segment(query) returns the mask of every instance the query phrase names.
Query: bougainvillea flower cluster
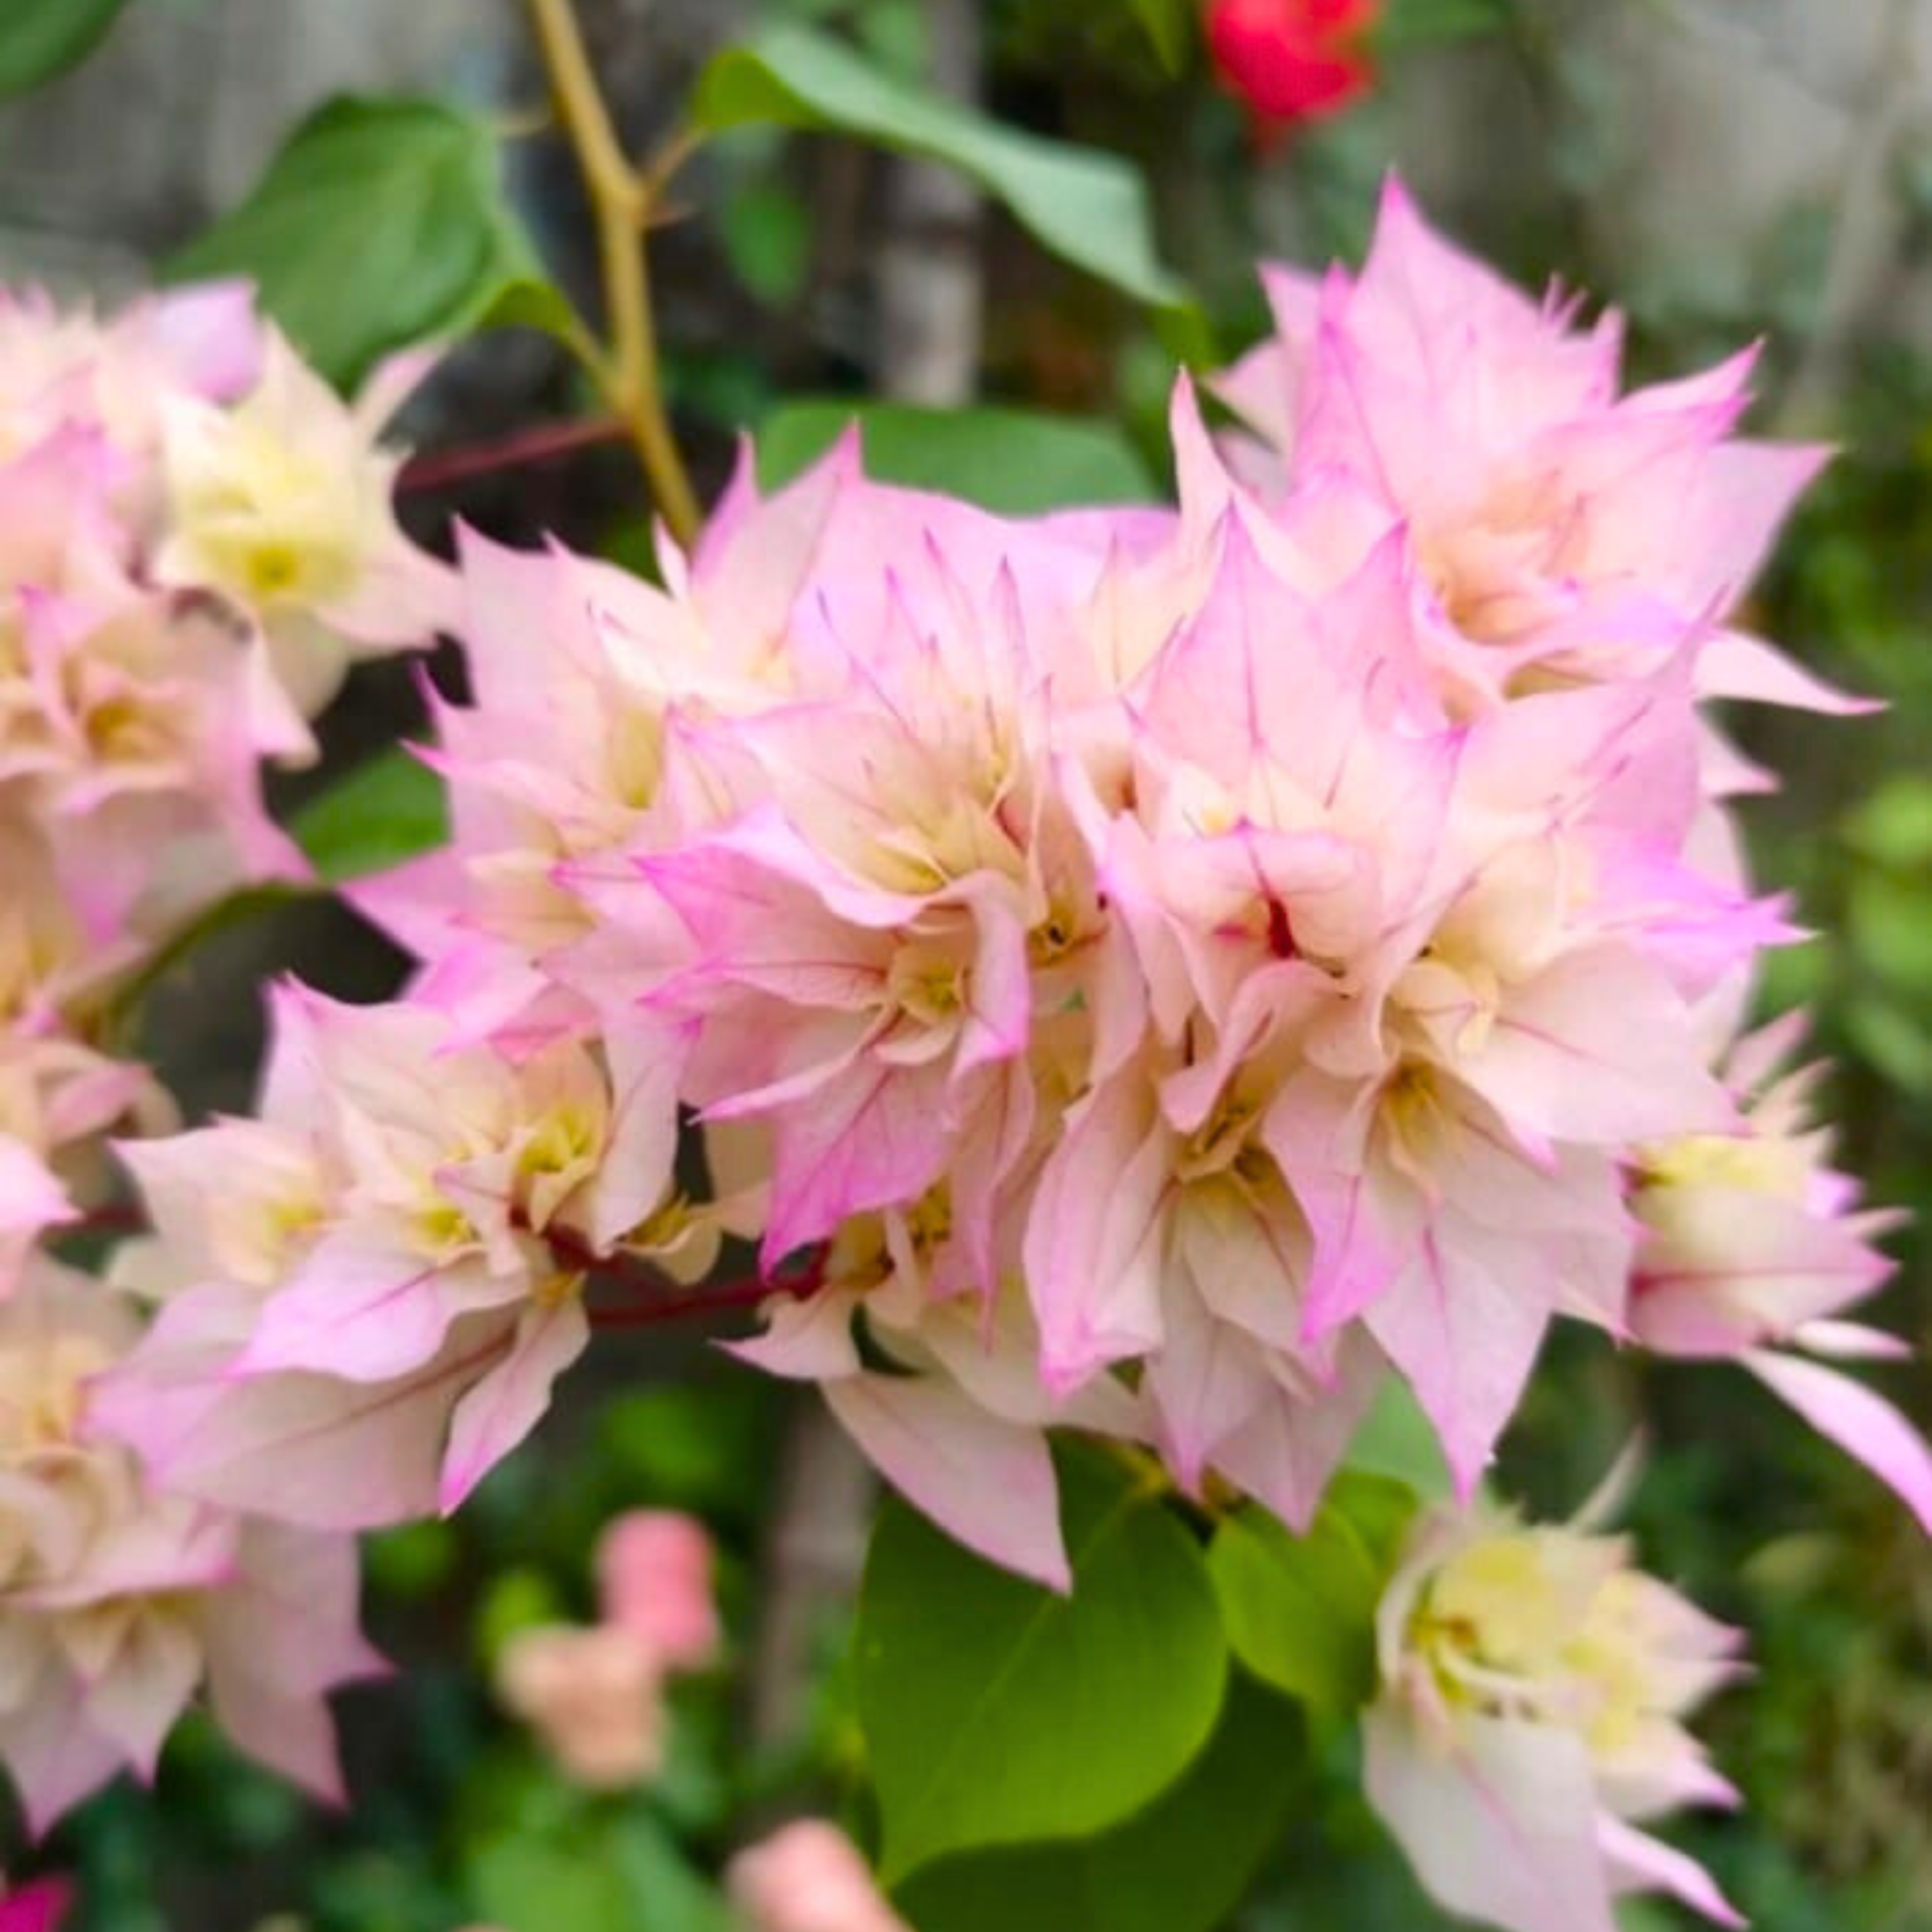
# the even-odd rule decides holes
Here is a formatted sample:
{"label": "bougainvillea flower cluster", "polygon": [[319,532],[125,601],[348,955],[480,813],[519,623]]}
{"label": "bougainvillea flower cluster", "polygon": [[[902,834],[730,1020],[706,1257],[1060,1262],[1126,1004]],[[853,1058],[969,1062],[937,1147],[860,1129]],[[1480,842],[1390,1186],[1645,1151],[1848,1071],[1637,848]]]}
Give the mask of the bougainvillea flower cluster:
{"label": "bougainvillea flower cluster", "polygon": [[[449,789],[451,842],[357,896],[421,964],[400,1000],[359,1009],[282,989],[259,1114],[127,1146],[154,1232],[122,1251],[117,1278],[160,1302],[148,1334],[92,1384],[90,1427],[134,1450],[167,1493],[327,1532],[451,1508],[532,1428],[597,1324],[674,1312],[729,1244],[746,1254],[747,1361],[812,1383],[888,1478],[970,1549],[1052,1586],[1069,1582],[1047,1432],[1072,1426],[1144,1446],[1194,1495],[1246,1494],[1303,1528],[1378,1393],[1405,1388],[1432,1425],[1466,1505],[1558,1318],[1664,1354],[1737,1359],[1932,1518],[1932,1458],[1895,1410],[1819,1360],[1888,1346],[1843,1316],[1883,1279],[1877,1233],[1804,1118],[1805,1080],[1775,1077],[1790,1028],[1740,1038],[1755,960],[1796,934],[1744,874],[1729,802],[1768,779],[1726,746],[1709,699],[1856,708],[1742,626],[1740,599],[1818,453],[1740,438],[1748,362],[1660,388],[1621,391],[1616,323],[1525,297],[1434,236],[1395,188],[1360,274],[1268,273],[1279,331],[1217,386],[1240,424],[1217,440],[1184,381],[1172,412],[1179,506],[1012,518],[868,479],[854,441],[769,494],[747,463],[688,555],[664,544],[660,584],[556,550],[525,555],[465,538],[454,622],[470,665],[466,700],[436,699],[430,761]],[[324,631],[359,649],[370,614],[337,567],[382,520],[320,488],[353,436],[299,472],[308,550],[290,567],[248,548],[283,484],[254,437],[279,436],[302,386],[285,370],[248,423],[182,428],[172,471],[207,520],[165,555],[260,592],[282,652]],[[1703,1635],[1592,1544],[1555,1540],[1495,1561],[1536,1578],[1586,1636],[1703,1654]],[[1444,1590],[1487,1606],[1490,1558],[1429,1544],[1389,1613],[1386,1688],[1475,1682],[1475,1664],[1417,1624]],[[1593,1886],[1664,1872],[1588,1754]],[[1528,1690],[1475,1715],[1562,1730],[1592,1679],[1560,1628]],[[29,1235],[40,1196],[29,1174],[4,1197]]]}
{"label": "bougainvillea flower cluster", "polygon": [[[262,1117],[134,1154],[185,1288],[112,1406],[160,1469],[220,1491],[258,1481],[317,1520],[374,1520],[426,1503],[434,1450],[446,1504],[526,1429],[588,1330],[581,1290],[597,1262],[663,1257],[702,1269],[726,1234],[754,1234],[774,1306],[750,1359],[818,1382],[890,1477],[973,1546],[1042,1579],[1065,1579],[1044,1428],[1064,1422],[1152,1442],[1190,1488],[1214,1474],[1303,1524],[1378,1385],[1406,1381],[1466,1492],[1487,1462],[1552,1320],[1567,1316],[1625,1340],[1693,1324],[1684,1303],[1728,1293],[1720,1270],[1685,1277],[1664,1195],[1695,1172],[1785,1170],[1782,1121],[1724,1072],[1722,1045],[1756,954],[1792,933],[1743,878],[1720,802],[1731,769],[1699,700],[1712,690],[1838,704],[1727,616],[1816,454],[1736,440],[1743,370],[1618,397],[1614,329],[1525,298],[1439,242],[1395,190],[1361,276],[1275,281],[1284,333],[1228,379],[1255,430],[1216,448],[1185,385],[1175,404],[1180,511],[1012,520],[867,481],[850,444],[772,496],[741,476],[690,559],[670,556],[662,588],[569,556],[464,549],[473,702],[439,706],[436,763],[452,788],[454,843],[362,898],[424,962],[404,1003],[361,1012],[286,995]],[[1820,1232],[1728,1335],[1750,1356],[1874,1286],[1883,1272],[1841,1183],[1795,1204]],[[275,1418],[299,1389],[306,1454],[326,1438],[369,1476],[292,1486],[273,1472]],[[673,1173],[679,1110],[702,1124],[712,1184],[692,1198]],[[330,1388],[359,1418],[370,1389],[395,1396],[338,1437],[312,1426]],[[1846,1431],[1923,1506],[1924,1473]]]}
{"label": "bougainvillea flower cluster", "polygon": [[62,312],[38,296],[0,295],[0,1749],[35,1826],[44,1825],[124,1766],[149,1774],[164,1736],[198,1689],[236,1742],[320,1792],[335,1785],[326,1690],[375,1666],[356,1634],[354,1546],[171,1490],[86,1421],[88,1387],[116,1372],[148,1326],[141,1299],[62,1268],[43,1250],[112,1189],[106,1138],[172,1127],[171,1105],[145,1069],[121,1057],[115,1000],[198,912],[236,886],[307,871],[262,802],[261,764],[313,758],[309,722],[350,656],[430,642],[448,592],[448,573],[403,538],[388,506],[394,464],[374,436],[412,372],[392,368],[352,412],[303,367],[241,287],[215,285],[142,302],[112,318]]}
{"label": "bougainvillea flower cluster", "polygon": [[447,602],[448,572],[404,538],[388,506],[394,460],[376,448],[375,432],[417,371],[400,363],[378,374],[362,406],[351,412],[304,367],[239,286],[213,285],[146,302],[107,320],[60,311],[39,296],[0,294],[0,1283],[4,1289],[38,1233],[70,1218],[92,1142],[116,1123],[152,1121],[157,1098],[138,1071],[103,1057],[101,1007],[194,912],[239,885],[304,874],[304,862],[262,803],[261,761],[304,762],[316,752],[307,721],[334,688],[346,657],[428,642]]}
{"label": "bougainvillea flower cluster", "polygon": [[39,1829],[123,1768],[152,1776],[161,1743],[193,1694],[205,1686],[215,1717],[231,1738],[252,1755],[325,1796],[338,1790],[326,1692],[381,1667],[356,1634],[357,1566],[352,1544],[149,1487],[129,1450],[85,1429],[86,1384],[124,1356],[142,1328],[140,1307],[122,1292],[37,1257],[0,1311],[0,1498],[7,1531],[0,1583],[0,1754],[20,1791],[30,1825]]}

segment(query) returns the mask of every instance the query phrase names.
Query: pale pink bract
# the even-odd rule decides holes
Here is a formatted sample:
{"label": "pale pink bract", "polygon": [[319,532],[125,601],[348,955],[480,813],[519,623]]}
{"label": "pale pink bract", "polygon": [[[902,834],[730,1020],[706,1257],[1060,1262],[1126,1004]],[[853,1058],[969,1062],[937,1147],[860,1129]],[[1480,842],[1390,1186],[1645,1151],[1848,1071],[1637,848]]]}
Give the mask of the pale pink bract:
{"label": "pale pink bract", "polygon": [[1706,1618],[1674,1591],[1631,1568],[1623,1541],[1596,1533],[1592,1509],[1574,1527],[1526,1526],[1485,1503],[1469,1512],[1426,1514],[1413,1528],[1378,1615],[1381,1695],[1364,1716],[1365,1790],[1432,1894],[1453,1912],[1517,1932],[1616,1932],[1612,1898],[1627,1890],[1663,1889],[1726,1927],[1744,1922],[1695,1862],[1636,1827],[1682,1804],[1732,1805],[1738,1799],[1679,1721],[1691,1707],[1737,1673],[1738,1634]]}

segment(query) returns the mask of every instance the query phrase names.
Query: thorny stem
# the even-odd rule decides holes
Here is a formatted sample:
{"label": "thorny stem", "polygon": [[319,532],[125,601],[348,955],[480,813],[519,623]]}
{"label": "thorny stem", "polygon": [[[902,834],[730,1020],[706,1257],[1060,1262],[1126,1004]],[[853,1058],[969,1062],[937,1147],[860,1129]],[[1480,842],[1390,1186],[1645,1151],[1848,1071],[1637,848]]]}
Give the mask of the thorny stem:
{"label": "thorny stem", "polygon": [[697,498],[671,430],[663,402],[644,234],[659,210],[663,191],[692,144],[689,135],[677,136],[657,162],[640,172],[625,157],[592,68],[572,0],[526,0],[554,97],[574,152],[595,215],[610,340],[608,350],[590,361],[590,371],[634,446],[664,523],[679,543],[688,544],[701,520]]}

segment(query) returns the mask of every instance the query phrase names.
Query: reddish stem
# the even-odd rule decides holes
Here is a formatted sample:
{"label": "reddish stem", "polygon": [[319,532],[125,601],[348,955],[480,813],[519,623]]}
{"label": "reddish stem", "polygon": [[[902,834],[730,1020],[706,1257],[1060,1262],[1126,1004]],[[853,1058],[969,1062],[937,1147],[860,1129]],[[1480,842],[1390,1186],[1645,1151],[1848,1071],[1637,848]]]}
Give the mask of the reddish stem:
{"label": "reddish stem", "polygon": [[685,1318],[754,1306],[775,1295],[804,1299],[818,1291],[825,1280],[823,1251],[814,1253],[807,1266],[794,1276],[772,1280],[758,1278],[689,1289],[671,1280],[635,1257],[622,1254],[601,1257],[575,1236],[562,1228],[551,1228],[542,1237],[560,1264],[594,1281],[610,1282],[638,1298],[627,1306],[592,1309],[590,1317],[594,1328],[646,1327]]}
{"label": "reddish stem", "polygon": [[[676,1284],[637,1258],[623,1253],[602,1256],[567,1229],[554,1226],[542,1232],[540,1237],[559,1264],[568,1271],[614,1282],[635,1294],[658,1298],[676,1290]],[[520,1211],[513,1216],[516,1224],[530,1232],[527,1222]]]}
{"label": "reddish stem", "polygon": [[[604,1257],[565,1229],[552,1227],[542,1237],[560,1265],[571,1272],[621,1288],[636,1299],[628,1305],[591,1310],[592,1328],[616,1329],[649,1326],[682,1318],[755,1306],[775,1295],[806,1299],[824,1284],[824,1256],[820,1250],[796,1275],[774,1280],[752,1279],[698,1288],[684,1288],[635,1256],[620,1253]],[[75,1221],[49,1231],[54,1237],[95,1234],[130,1234],[145,1232],[149,1224],[138,1205],[118,1202],[96,1209]]]}
{"label": "reddish stem", "polygon": [[553,459],[583,448],[625,441],[629,434],[625,424],[614,417],[603,416],[534,425],[490,442],[421,454],[404,464],[396,486],[402,494],[418,493]]}
{"label": "reddish stem", "polygon": [[88,1210],[77,1219],[52,1226],[46,1232],[48,1239],[71,1238],[94,1234],[134,1235],[146,1232],[149,1225],[144,1211],[135,1204],[123,1202],[106,1205]]}
{"label": "reddish stem", "polygon": [[651,1326],[688,1316],[757,1306],[774,1295],[800,1294],[808,1291],[788,1283],[754,1280],[727,1283],[715,1288],[696,1289],[626,1306],[592,1309],[590,1314],[591,1325],[596,1329],[620,1329]]}

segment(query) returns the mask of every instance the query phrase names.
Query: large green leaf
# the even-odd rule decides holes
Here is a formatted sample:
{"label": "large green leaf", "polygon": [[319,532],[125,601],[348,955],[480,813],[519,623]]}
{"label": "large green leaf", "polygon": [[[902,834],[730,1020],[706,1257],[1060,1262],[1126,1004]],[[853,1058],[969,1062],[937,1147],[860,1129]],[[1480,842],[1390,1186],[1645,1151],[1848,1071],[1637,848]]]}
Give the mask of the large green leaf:
{"label": "large green leaf", "polygon": [[496,142],[481,120],[430,99],[343,98],[326,105],[296,128],[249,196],[166,265],[173,280],[240,274],[256,282],[264,306],[321,372],[339,385],[351,385],[387,351],[495,320],[566,331],[568,307],[542,278],[530,242],[502,199]]}
{"label": "large green leaf", "polygon": [[892,1884],[940,1854],[970,1848],[1088,1836],[1116,1824],[1174,1782],[1209,1737],[1222,1697],[1228,1649],[1198,1546],[1179,1520],[1129,1472],[1090,1454],[1062,1460],[1063,1515],[1076,1584],[1063,1598],[972,1557],[903,1504],[888,1502],[874,1532],[861,1594],[856,1656],[857,1705],[883,1817],[883,1875]]}
{"label": "large green leaf", "polygon": [[801,26],[776,26],[718,56],[701,76],[693,105],[698,124],[715,130],[756,122],[845,134],[957,168],[1002,202],[1045,247],[1071,262],[1155,308],[1183,308],[1190,302],[1185,286],[1160,262],[1154,244],[1148,196],[1140,175],[1120,158],[1017,130],[895,77],[836,39]]}
{"label": "large green leaf", "polygon": [[1026,1846],[944,1859],[916,1875],[898,1894],[908,1918],[924,1932],[1207,1932],[1238,1903],[1269,1849],[1280,1838],[1304,1781],[1303,1727],[1298,1708],[1238,1672],[1232,1677],[1220,1723],[1210,1742],[1178,1784],[1132,1818],[1095,1838],[1061,1844]]}
{"label": "large green leaf", "polygon": [[1344,1716],[1367,1701],[1375,1688],[1374,1618],[1402,1531],[1414,1508],[1414,1497],[1402,1484],[1381,1478],[1346,1471],[1335,1480],[1324,1508],[1306,1535],[1295,1537],[1269,1511],[1252,1504],[1224,1520],[1214,1535],[1208,1563],[1235,1656],[1262,1680],[1300,1700],[1316,1713]]}
{"label": "large green leaf", "polygon": [[1158,494],[1154,479],[1128,438],[1112,423],[1018,409],[985,406],[952,410],[907,405],[814,399],[785,403],[766,416],[757,436],[759,478],[768,489],[790,479],[824,453],[850,423],[860,428],[866,472],[880,481],[946,492],[1004,514],[1032,514],[1070,506],[1152,501]]}
{"label": "large green leaf", "polygon": [[106,33],[126,4],[126,0],[5,0],[0,6],[0,99],[28,92],[82,60]]}
{"label": "large green leaf", "polygon": [[289,830],[325,885],[336,885],[392,867],[446,842],[448,836],[447,800],[442,780],[400,747],[371,758],[314,799],[296,814]]}

